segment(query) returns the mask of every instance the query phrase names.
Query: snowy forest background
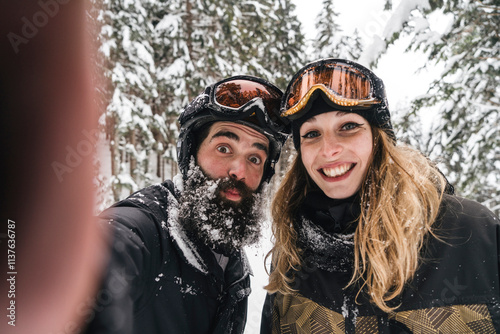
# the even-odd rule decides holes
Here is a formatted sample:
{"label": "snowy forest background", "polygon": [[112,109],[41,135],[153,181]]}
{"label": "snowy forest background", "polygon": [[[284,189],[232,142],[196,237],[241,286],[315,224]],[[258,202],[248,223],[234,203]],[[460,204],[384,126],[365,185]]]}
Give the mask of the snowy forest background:
{"label": "snowy forest background", "polygon": [[[386,76],[397,74],[410,64],[394,63],[384,67],[384,73],[378,67],[397,44],[404,54],[418,54],[425,59],[424,66],[435,69],[426,93],[403,103],[389,103],[398,140],[421,150],[437,163],[459,195],[479,201],[500,215],[500,36],[500,0],[376,0],[384,15],[376,19],[376,24],[383,28],[366,39],[366,31],[346,29],[339,22],[348,22],[355,27],[363,8],[339,15],[335,0],[322,0],[314,18],[313,32],[306,33],[303,22],[299,20],[296,6],[301,0],[92,0],[92,7],[89,11],[93,37],[97,41],[98,51],[95,55],[98,101],[102,111],[99,120],[100,141],[95,176],[98,212],[142,187],[170,178],[177,173],[175,144],[178,133],[177,117],[182,108],[207,85],[230,75],[247,74],[266,78],[284,90],[291,76],[306,63],[321,57],[336,57],[356,60],[371,68],[386,82]],[[258,300],[251,301],[247,333],[257,332],[265,278],[258,275]],[[289,144],[283,155],[272,184],[277,185],[294,150]],[[253,270],[262,271],[262,254],[269,250],[268,244],[255,254],[259,266]],[[400,77],[404,89],[412,90],[412,77]],[[433,22],[441,22],[440,29],[434,29]]]}
{"label": "snowy forest background", "polygon": [[[384,73],[377,72],[377,64],[398,41],[405,41],[405,53],[420,53],[427,58],[425,65],[438,65],[439,71],[425,94],[403,104],[395,105],[389,101],[398,140],[416,147],[435,160],[460,195],[479,201],[500,214],[500,86],[500,50],[499,45],[500,1],[434,0],[378,1],[385,11],[383,31],[368,41],[362,39],[358,31],[344,32],[334,0],[323,0],[315,21],[314,38],[306,38],[303,27],[298,18],[295,3],[302,0],[92,0],[93,6],[89,14],[99,49],[95,60],[98,65],[96,77],[104,79],[98,89],[102,114],[98,123],[101,136],[99,157],[96,162],[96,188],[98,192],[98,211],[144,186],[170,178],[177,173],[175,144],[178,133],[177,117],[181,109],[207,85],[230,75],[247,74],[264,77],[284,90],[293,73],[306,63],[321,57],[337,57],[356,60],[371,68],[385,81]],[[290,145],[283,155],[275,183],[279,180],[294,149]],[[433,21],[446,20],[447,26],[437,33],[429,23]],[[412,78],[401,78],[401,84],[407,86]],[[352,16],[354,23],[359,14],[353,12],[343,14]]]}

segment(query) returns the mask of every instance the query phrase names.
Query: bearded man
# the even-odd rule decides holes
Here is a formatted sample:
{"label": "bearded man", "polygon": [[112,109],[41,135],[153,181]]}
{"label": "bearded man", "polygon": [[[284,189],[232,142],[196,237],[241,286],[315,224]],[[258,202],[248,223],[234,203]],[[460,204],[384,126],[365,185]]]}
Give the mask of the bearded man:
{"label": "bearded man", "polygon": [[179,119],[181,130],[177,146],[180,174],[170,180],[142,189],[104,211],[100,216],[112,232],[112,247],[106,273],[92,313],[89,317],[88,333],[197,333],[242,333],[246,322],[247,300],[250,290],[250,268],[242,247],[258,241],[262,218],[262,188],[271,178],[283,144],[286,139],[286,126],[277,117],[282,93],[278,88],[263,79],[247,76],[238,76],[225,79],[208,87],[183,110]]}

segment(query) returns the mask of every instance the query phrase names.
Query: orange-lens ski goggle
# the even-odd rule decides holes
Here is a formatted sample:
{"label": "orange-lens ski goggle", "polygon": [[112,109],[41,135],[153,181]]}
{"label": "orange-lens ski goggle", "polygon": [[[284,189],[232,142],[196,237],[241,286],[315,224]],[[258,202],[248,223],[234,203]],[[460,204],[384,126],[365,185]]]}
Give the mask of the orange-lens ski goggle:
{"label": "orange-lens ski goggle", "polygon": [[229,121],[236,121],[241,120],[250,122],[255,124],[264,130],[273,133],[282,132],[286,127],[289,121],[279,116],[279,109],[283,93],[280,89],[263,79],[251,76],[242,75],[231,77],[220,81],[206,88],[204,93],[200,95],[183,110],[178,121],[183,124],[196,117],[199,113],[208,108],[213,115],[218,115],[217,119]]}
{"label": "orange-lens ski goggle", "polygon": [[371,107],[382,102],[383,96],[377,92],[377,85],[379,80],[375,77],[371,71],[357,64],[346,61],[334,59],[325,59],[308,64],[294,76],[289,84],[284,96],[281,106],[281,116],[291,119],[295,119],[300,117],[311,97],[316,91],[320,90],[328,97],[331,102],[340,107],[362,109]]}
{"label": "orange-lens ski goggle", "polygon": [[[221,81],[215,84],[210,94],[210,102],[212,107],[216,106],[216,111],[226,114],[231,114],[244,113],[256,106],[268,117],[274,127],[281,128],[282,121],[279,116],[279,109],[283,93],[280,89],[265,81],[256,77],[244,76],[240,76]],[[256,111],[253,111],[249,116],[253,115]]]}

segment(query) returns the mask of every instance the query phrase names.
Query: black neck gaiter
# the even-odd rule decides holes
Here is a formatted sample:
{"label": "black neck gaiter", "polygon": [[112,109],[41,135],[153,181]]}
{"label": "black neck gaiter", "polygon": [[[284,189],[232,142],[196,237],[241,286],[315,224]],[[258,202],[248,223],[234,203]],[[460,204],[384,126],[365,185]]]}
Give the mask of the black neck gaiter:
{"label": "black neck gaiter", "polygon": [[308,194],[302,205],[296,220],[295,221],[295,227],[298,233],[298,246],[302,251],[303,260],[309,265],[314,265],[322,269],[332,272],[346,272],[351,270],[353,264],[354,250],[354,232],[357,226],[360,212],[360,203],[359,196],[355,195],[346,199],[339,200],[329,198],[321,191],[313,191]]}

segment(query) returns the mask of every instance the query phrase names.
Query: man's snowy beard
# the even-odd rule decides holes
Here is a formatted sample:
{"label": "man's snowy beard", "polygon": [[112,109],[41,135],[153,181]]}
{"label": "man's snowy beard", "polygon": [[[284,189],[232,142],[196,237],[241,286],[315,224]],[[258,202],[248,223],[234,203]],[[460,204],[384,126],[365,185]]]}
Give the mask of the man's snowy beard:
{"label": "man's snowy beard", "polygon": [[[184,184],[184,189],[179,199],[179,217],[182,225],[188,235],[196,241],[205,244],[215,251],[227,255],[245,246],[254,244],[259,240],[262,221],[262,197],[260,191],[254,192],[242,182],[227,178],[214,180],[204,175],[199,166],[191,165],[187,175],[187,179]],[[234,188],[238,190],[242,198],[239,202],[230,201],[221,195],[221,191],[230,188]]]}

